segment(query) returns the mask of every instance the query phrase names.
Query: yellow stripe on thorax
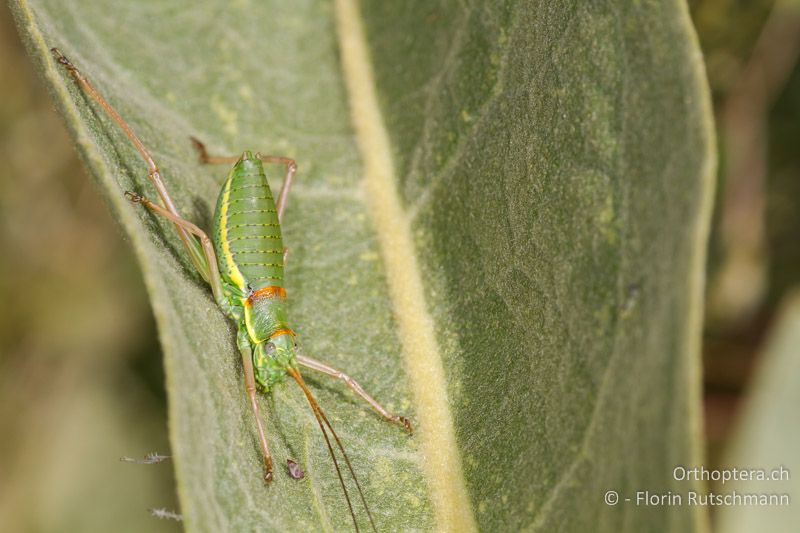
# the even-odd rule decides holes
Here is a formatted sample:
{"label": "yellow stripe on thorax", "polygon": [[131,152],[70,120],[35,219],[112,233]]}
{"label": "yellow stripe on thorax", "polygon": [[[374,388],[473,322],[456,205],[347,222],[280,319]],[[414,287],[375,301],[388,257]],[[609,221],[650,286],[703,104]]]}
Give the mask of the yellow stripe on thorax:
{"label": "yellow stripe on thorax", "polygon": [[251,340],[257,343],[263,341],[256,333],[251,324],[251,306],[249,300],[243,298],[242,300],[244,311],[245,318],[244,322],[249,336]]}

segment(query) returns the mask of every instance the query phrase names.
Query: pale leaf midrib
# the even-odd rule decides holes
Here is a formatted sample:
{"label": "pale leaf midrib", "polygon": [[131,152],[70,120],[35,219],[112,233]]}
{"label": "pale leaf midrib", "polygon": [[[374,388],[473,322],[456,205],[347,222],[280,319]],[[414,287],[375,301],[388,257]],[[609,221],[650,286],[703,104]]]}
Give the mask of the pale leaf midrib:
{"label": "pale leaf midrib", "polygon": [[394,308],[400,338],[404,340],[403,351],[414,394],[419,429],[417,436],[425,462],[424,469],[431,493],[437,530],[467,532],[477,530],[469,500],[456,441],[452,415],[447,401],[445,372],[441,354],[435,336],[432,318],[425,302],[422,278],[413,243],[410,219],[404,211],[396,189],[395,168],[392,160],[389,140],[377,99],[366,40],[356,2],[352,0],[337,0],[336,5],[337,29],[342,59],[343,75],[350,98],[352,118],[357,142],[363,160],[367,200],[383,255],[389,291]]}

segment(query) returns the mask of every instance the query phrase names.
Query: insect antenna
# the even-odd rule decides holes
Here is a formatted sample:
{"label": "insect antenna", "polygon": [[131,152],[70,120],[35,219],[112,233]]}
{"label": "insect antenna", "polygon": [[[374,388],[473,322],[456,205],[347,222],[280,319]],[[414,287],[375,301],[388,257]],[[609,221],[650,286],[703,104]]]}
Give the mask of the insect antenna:
{"label": "insect antenna", "polygon": [[368,505],[360,484],[347,454],[338,436],[326,416],[306,385],[301,375],[296,369],[290,367],[286,370],[294,379],[302,389],[311,407],[316,419],[325,439],[329,453],[333,461],[341,486],[343,490],[354,525],[358,533],[359,529],[346,486],[343,478],[334,452],[326,430],[326,425],[333,436],[337,446],[343,457],[347,467],[356,486],[362,503],[365,509],[373,531],[377,531]]}

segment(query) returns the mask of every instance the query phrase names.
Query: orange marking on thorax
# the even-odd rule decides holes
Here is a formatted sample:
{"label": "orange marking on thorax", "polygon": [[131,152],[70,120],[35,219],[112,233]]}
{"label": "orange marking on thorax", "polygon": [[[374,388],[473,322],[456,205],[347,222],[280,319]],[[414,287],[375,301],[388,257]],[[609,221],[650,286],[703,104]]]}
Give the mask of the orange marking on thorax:
{"label": "orange marking on thorax", "polygon": [[248,296],[247,301],[248,304],[252,304],[253,301],[263,298],[269,298],[278,297],[282,299],[286,299],[286,292],[283,287],[275,286],[269,286],[258,289]]}
{"label": "orange marking on thorax", "polygon": [[269,338],[271,339],[280,335],[287,334],[288,334],[294,337],[295,333],[290,329],[286,328],[281,328],[272,333]]}

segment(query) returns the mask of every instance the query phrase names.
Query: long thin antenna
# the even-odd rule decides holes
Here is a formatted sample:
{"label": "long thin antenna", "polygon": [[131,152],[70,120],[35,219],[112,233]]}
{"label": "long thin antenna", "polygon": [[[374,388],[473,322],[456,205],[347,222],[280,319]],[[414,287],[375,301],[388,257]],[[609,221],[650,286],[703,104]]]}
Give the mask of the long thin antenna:
{"label": "long thin antenna", "polygon": [[296,369],[290,367],[286,370],[295,380],[303,391],[310,405],[324,436],[330,454],[333,460],[339,480],[344,492],[353,522],[357,532],[359,530],[348,493],[327,433],[325,426],[330,430],[347,466],[352,478],[356,485],[360,498],[368,516],[373,531],[377,531],[374,521],[360,484],[347,454],[338,436],[326,416],[306,385],[301,375]]}
{"label": "long thin antenna", "polygon": [[323,420],[330,430],[342,454],[346,464],[356,485],[363,505],[366,511],[373,530],[376,530],[374,522],[368,505],[357,477],[343,446],[338,436],[335,432],[325,414],[318,405],[319,413]]}
{"label": "long thin antenna", "polygon": [[357,533],[360,531],[358,525],[347,489],[345,484],[335,455],[330,442],[326,429],[317,410],[312,407],[312,410],[325,439],[328,450],[334,464],[337,475],[344,493],[350,514]]}

